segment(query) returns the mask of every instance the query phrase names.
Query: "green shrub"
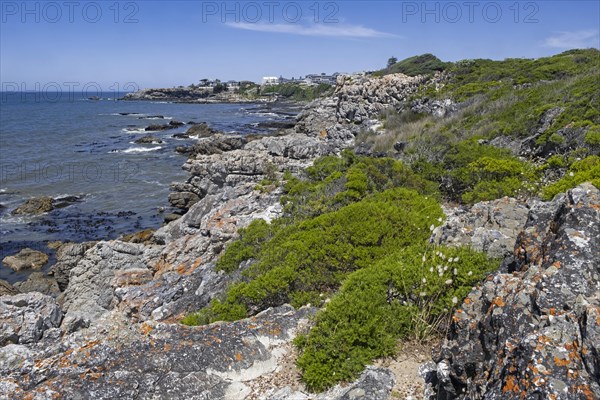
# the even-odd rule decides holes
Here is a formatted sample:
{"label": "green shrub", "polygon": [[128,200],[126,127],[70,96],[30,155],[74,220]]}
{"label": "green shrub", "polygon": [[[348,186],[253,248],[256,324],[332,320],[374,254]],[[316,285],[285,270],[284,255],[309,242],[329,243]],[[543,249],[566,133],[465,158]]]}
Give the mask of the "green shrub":
{"label": "green shrub", "polygon": [[249,226],[238,231],[240,238],[229,245],[216,264],[217,270],[223,270],[226,272],[232,272],[238,268],[240,263],[246,260],[257,257],[259,253],[262,244],[266,242],[273,236],[275,227],[269,224],[262,219],[258,219],[251,222]]}
{"label": "green shrub", "polygon": [[284,213],[285,217],[296,221],[320,215],[327,212],[334,211],[344,206],[357,201],[370,194],[377,193],[395,187],[403,187],[415,189],[421,193],[438,197],[437,185],[414,173],[400,161],[389,158],[373,158],[356,156],[351,151],[343,151],[342,157],[330,156],[320,158],[310,167],[306,169],[306,175],[304,179],[296,178],[289,178],[284,186],[285,195],[280,199],[284,207]]}
{"label": "green shrub", "polygon": [[481,201],[491,200],[507,196],[515,196],[524,191],[533,191],[533,185],[537,179],[536,174],[534,169],[523,162],[514,158],[510,158],[500,159],[488,157],[482,157],[457,172],[466,186],[466,190],[461,197],[464,202],[472,204]]}
{"label": "green shrub", "polygon": [[295,342],[302,352],[298,360],[303,380],[311,390],[322,391],[338,382],[355,379],[365,366],[376,358],[393,354],[398,339],[420,337],[430,334],[443,317],[449,315],[451,311],[487,273],[498,267],[498,260],[488,260],[485,255],[465,248],[440,248],[432,250],[420,245],[396,252],[370,267],[356,271],[347,278],[339,292],[316,317],[314,327],[307,335],[299,336]]}
{"label": "green shrub", "polygon": [[437,71],[442,71],[447,68],[448,63],[443,62],[438,58],[431,54],[422,54],[424,55],[415,56],[408,58],[390,65],[387,69],[376,72],[375,75],[378,76],[394,73],[402,73],[411,76],[432,74]]}
{"label": "green shrub", "polygon": [[[438,224],[444,216],[436,199],[420,195],[415,191],[398,188],[372,195],[359,202],[351,204],[334,211],[279,229],[270,241],[264,243],[258,255],[252,247],[229,257],[233,260],[226,265],[232,266],[249,253],[258,261],[245,272],[246,281],[231,286],[222,301],[215,301],[196,316],[188,320],[209,322],[253,315],[267,308],[290,302],[293,306],[300,306],[313,301],[322,293],[329,293],[337,289],[348,274],[356,270],[368,267],[378,260],[398,249],[426,241],[430,234],[430,226]],[[265,235],[258,235],[260,241]]]}
{"label": "green shrub", "polygon": [[575,187],[581,183],[591,181],[596,187],[600,188],[600,156],[590,156],[584,159],[573,163],[564,177],[557,182],[548,186],[543,189],[542,194],[543,199],[550,200],[560,193],[566,192],[568,190]]}

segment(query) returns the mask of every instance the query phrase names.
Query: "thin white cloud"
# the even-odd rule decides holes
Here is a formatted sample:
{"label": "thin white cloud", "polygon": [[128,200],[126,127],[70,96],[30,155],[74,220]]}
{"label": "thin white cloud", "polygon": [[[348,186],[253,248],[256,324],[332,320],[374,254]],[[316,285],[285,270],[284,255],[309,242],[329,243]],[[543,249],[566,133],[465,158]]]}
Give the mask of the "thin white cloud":
{"label": "thin white cloud", "polygon": [[254,23],[238,22],[240,23],[227,23],[228,26],[233,28],[260,32],[293,34],[297,35],[308,36],[350,37],[359,38],[393,37],[397,36],[358,25],[331,24],[327,25],[321,24],[302,25],[298,24]]}
{"label": "thin white cloud", "polygon": [[557,32],[556,35],[546,38],[544,45],[547,47],[559,48],[563,49],[596,47],[597,49],[600,45],[600,38],[598,30],[579,30],[581,31],[561,32]]}

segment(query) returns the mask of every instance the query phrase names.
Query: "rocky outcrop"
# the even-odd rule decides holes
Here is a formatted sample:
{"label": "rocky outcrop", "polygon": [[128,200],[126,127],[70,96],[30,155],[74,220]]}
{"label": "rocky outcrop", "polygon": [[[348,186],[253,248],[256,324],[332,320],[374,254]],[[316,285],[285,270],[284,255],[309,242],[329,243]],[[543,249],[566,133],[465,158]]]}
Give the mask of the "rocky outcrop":
{"label": "rocky outcrop", "polygon": [[70,271],[68,286],[58,299],[63,309],[67,315],[63,323],[63,328],[68,331],[85,326],[116,305],[115,290],[113,284],[116,271],[135,269],[136,270],[147,269],[147,260],[155,254],[152,247],[145,247],[139,244],[116,241],[109,242],[99,242],[89,249]]}
{"label": "rocky outcrop", "polygon": [[[275,371],[281,358],[287,353],[290,341],[307,322],[315,310],[311,308],[295,310],[290,305],[267,310],[250,319],[201,327],[188,327],[181,325],[150,322],[134,326],[114,313],[106,316],[98,326],[75,333],[61,346],[36,347],[26,351],[12,347],[0,349],[0,360],[12,358],[12,368],[0,377],[0,387],[5,395],[12,399],[22,399],[34,394],[41,397],[112,399],[119,398],[170,398],[243,399],[254,394],[248,382]],[[363,390],[382,390],[366,376]]]}
{"label": "rocky outcrop", "polygon": [[212,88],[194,87],[181,87],[177,88],[155,88],[143,89],[133,93],[129,93],[124,96],[123,100],[144,100],[165,101],[185,103],[247,103],[266,102],[266,99],[252,99],[236,93],[229,91],[217,93],[213,93]]}
{"label": "rocky outcrop", "polygon": [[153,136],[147,135],[149,136],[145,136],[134,141],[134,143],[139,144],[160,144],[164,142],[159,138]]}
{"label": "rocky outcrop", "polygon": [[50,211],[54,209],[53,202],[54,204],[54,199],[51,197],[41,197],[39,198],[33,198],[26,201],[21,205],[14,210],[13,210],[12,214],[17,215],[38,215]]}
{"label": "rocky outcrop", "polygon": [[515,245],[513,257],[505,261],[502,271],[492,274],[482,286],[472,291],[454,315],[448,338],[435,358],[436,363],[426,367],[423,373],[430,384],[429,399],[508,399],[517,398],[594,399],[600,397],[600,266],[600,190],[589,184],[583,184],[565,194],[557,196],[552,202],[536,202],[532,205],[527,222]]}
{"label": "rocky outcrop", "polygon": [[51,297],[38,293],[34,293],[19,294],[12,296],[4,296],[0,297],[0,347],[10,343],[21,344],[33,343],[41,339],[46,331],[59,326],[62,318],[62,313],[56,301]]}
{"label": "rocky outcrop", "polygon": [[410,77],[400,73],[382,76],[378,78],[362,74],[342,75],[338,77],[336,90],[334,95],[338,100],[336,114],[338,122],[360,123],[378,116],[382,111],[390,108],[398,110],[404,107],[410,95],[414,93],[428,78],[424,76]]}
{"label": "rocky outcrop", "polygon": [[57,250],[56,255],[57,261],[51,268],[49,275],[53,277],[57,282],[61,291],[64,291],[68,285],[70,272],[83,257],[86,251],[94,246],[96,242],[86,242],[82,243],[68,243],[60,245]]}
{"label": "rocky outcrop", "polygon": [[11,256],[7,256],[2,260],[3,264],[15,271],[19,271],[31,269],[40,269],[47,263],[49,258],[46,254],[29,248],[25,248],[20,251],[16,254]]}
{"label": "rocky outcrop", "polygon": [[430,239],[431,243],[440,245],[461,246],[470,246],[476,250],[486,252],[491,258],[503,258],[512,254],[517,237],[526,223],[529,210],[527,205],[512,198],[505,197],[501,199],[477,203],[470,208],[462,206],[453,208],[445,207],[446,221],[441,225],[435,228]]}
{"label": "rocky outcrop", "polygon": [[151,125],[145,128],[145,131],[163,131],[168,130],[175,129],[184,125],[186,125],[184,123],[177,121],[172,120],[174,121],[171,121],[167,124],[157,124]]}
{"label": "rocky outcrop", "polygon": [[224,152],[240,149],[246,144],[247,140],[244,136],[236,135],[213,134],[210,138],[201,139],[196,143],[190,146],[178,146],[175,150],[179,153],[185,154],[191,157],[195,157],[198,155],[203,155],[220,154]]}
{"label": "rocky outcrop", "polygon": [[195,137],[202,138],[209,137],[216,133],[216,132],[205,123],[198,123],[200,124],[195,124],[188,129],[185,134],[189,137]]}

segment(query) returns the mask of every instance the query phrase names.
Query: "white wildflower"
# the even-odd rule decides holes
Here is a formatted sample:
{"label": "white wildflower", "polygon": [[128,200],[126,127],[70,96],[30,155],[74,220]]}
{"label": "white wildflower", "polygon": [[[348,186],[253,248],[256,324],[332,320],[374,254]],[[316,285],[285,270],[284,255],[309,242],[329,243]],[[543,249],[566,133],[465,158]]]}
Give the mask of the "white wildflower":
{"label": "white wildflower", "polygon": [[472,271],[468,271],[468,274],[466,275],[471,276],[473,275],[473,272]]}
{"label": "white wildflower", "polygon": [[448,266],[444,266],[443,269],[443,271],[447,271],[448,270]]}
{"label": "white wildflower", "polygon": [[430,231],[433,231],[435,229],[435,225],[433,223],[430,227]]}
{"label": "white wildflower", "polygon": [[451,285],[453,282],[453,280],[451,279],[449,279],[445,281],[446,286],[447,285]]}
{"label": "white wildflower", "polygon": [[458,301],[457,297],[453,297],[452,299],[452,303],[455,304],[459,303],[458,302]]}
{"label": "white wildflower", "polygon": [[456,275],[457,275],[458,272],[456,268],[453,269],[453,274]]}
{"label": "white wildflower", "polygon": [[426,292],[420,292],[420,296],[423,297],[425,297],[426,296]]}
{"label": "white wildflower", "polygon": [[423,278],[422,281],[422,283],[426,283],[427,282],[426,278]]}
{"label": "white wildflower", "polygon": [[434,270],[434,268],[432,267],[430,267],[429,271],[432,273]]}
{"label": "white wildflower", "polygon": [[426,257],[424,254],[422,257],[422,262],[425,262],[426,261]]}
{"label": "white wildflower", "polygon": [[442,222],[442,218],[440,218],[442,217],[438,218],[438,222]]}
{"label": "white wildflower", "polygon": [[459,261],[459,257],[458,256],[454,258],[454,262],[458,262]]}

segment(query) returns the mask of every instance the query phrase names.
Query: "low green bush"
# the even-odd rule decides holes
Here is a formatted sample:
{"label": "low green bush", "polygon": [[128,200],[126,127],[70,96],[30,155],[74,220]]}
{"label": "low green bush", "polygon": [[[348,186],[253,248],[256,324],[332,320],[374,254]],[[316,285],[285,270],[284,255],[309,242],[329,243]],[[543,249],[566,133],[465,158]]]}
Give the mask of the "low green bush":
{"label": "low green bush", "polygon": [[544,200],[550,200],[560,193],[566,192],[567,190],[571,189],[584,182],[590,182],[600,189],[600,156],[590,156],[582,160],[575,161],[570,167],[564,177],[557,182],[544,188],[542,192],[542,196]]}
{"label": "low green bush", "polygon": [[244,274],[246,280],[230,287],[223,299],[213,301],[209,306],[185,321],[209,323],[220,320],[230,320],[253,315],[269,307],[290,303],[294,306],[301,306],[318,298],[320,294],[327,294],[336,290],[348,274],[359,269],[366,268],[385,256],[401,248],[425,242],[430,234],[430,227],[439,224],[443,217],[443,213],[438,203],[434,198],[421,195],[412,190],[397,188],[372,195],[358,202],[350,204],[339,209],[298,223],[279,228],[272,238],[257,251],[253,245],[263,240],[270,231],[263,228],[262,222],[258,226],[261,233],[248,238],[248,230],[242,237],[243,243],[236,254],[228,255],[227,267],[231,267],[246,256],[258,260]]}
{"label": "low green bush", "polygon": [[420,245],[396,252],[370,267],[359,270],[349,275],[339,291],[316,317],[314,327],[308,334],[299,336],[295,342],[301,352],[298,361],[303,380],[311,390],[321,391],[339,382],[355,379],[365,366],[376,358],[393,354],[398,339],[429,336],[438,325],[462,300],[476,283],[498,266],[498,260],[487,259],[485,255],[466,248],[439,248],[433,249]]}

